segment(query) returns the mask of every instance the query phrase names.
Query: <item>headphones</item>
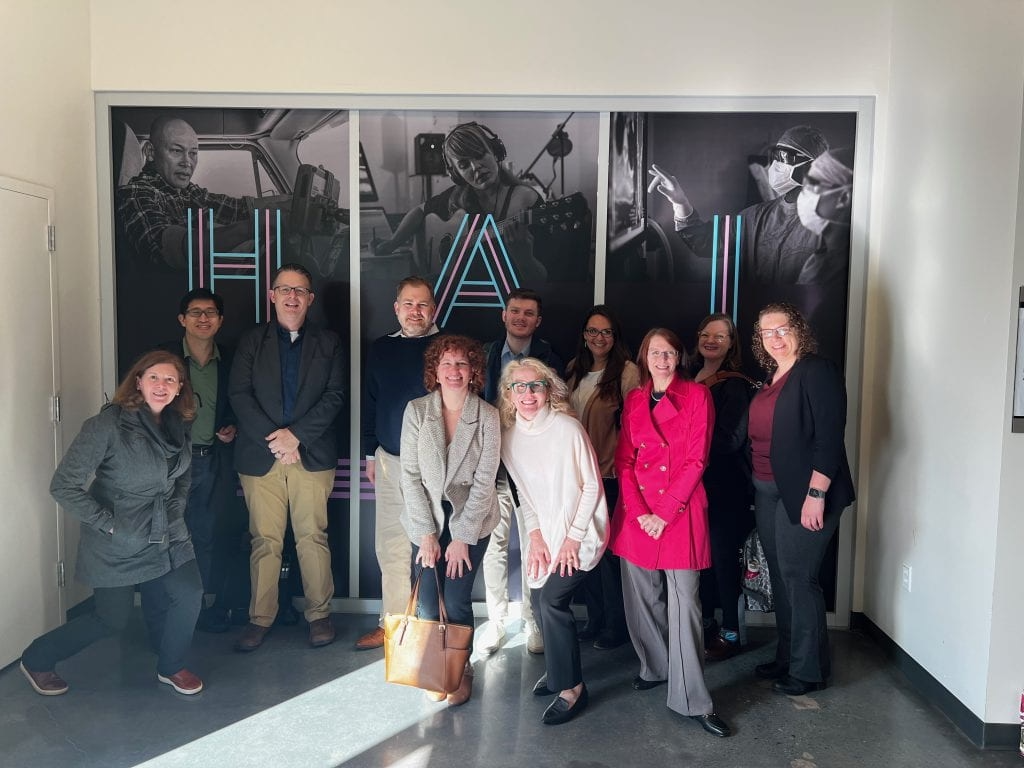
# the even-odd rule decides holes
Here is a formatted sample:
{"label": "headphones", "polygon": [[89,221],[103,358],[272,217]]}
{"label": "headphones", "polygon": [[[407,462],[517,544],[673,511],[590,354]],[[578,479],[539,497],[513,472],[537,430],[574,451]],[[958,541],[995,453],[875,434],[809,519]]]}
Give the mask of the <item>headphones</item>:
{"label": "headphones", "polygon": [[467,183],[456,168],[450,164],[447,150],[449,142],[457,132],[470,133],[480,138],[499,164],[507,157],[507,150],[501,139],[488,127],[474,121],[456,125],[446,136],[442,144],[442,156],[446,172],[456,186],[465,186]]}

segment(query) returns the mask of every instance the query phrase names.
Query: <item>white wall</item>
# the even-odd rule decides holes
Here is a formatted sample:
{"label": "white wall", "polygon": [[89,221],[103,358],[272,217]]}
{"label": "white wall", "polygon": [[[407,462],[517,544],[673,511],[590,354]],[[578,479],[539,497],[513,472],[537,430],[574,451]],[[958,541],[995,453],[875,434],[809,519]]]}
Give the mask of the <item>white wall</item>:
{"label": "white wall", "polygon": [[[60,333],[65,445],[73,438],[84,419],[96,413],[102,401],[100,388],[99,305],[93,98],[90,89],[89,5],[87,0],[0,0],[0,102],[4,116],[0,123],[0,174],[54,188],[60,311]],[[68,563],[73,567],[77,525],[67,524]],[[39,300],[30,286],[19,286],[14,295],[18,301]],[[67,595],[70,605],[79,601],[89,592],[73,587]],[[20,481],[0,473],[0,487]],[[18,329],[4,328],[1,332],[16,333]]]}
{"label": "white wall", "polygon": [[[1013,722],[1006,694],[1024,681],[1015,641],[1022,636],[1013,566],[1021,544],[1022,436],[1007,435],[1012,286],[1024,281],[1024,254],[1014,259],[1024,77],[1024,5],[1017,0],[872,0],[844,5],[798,0],[720,2],[653,0],[637,3],[522,0],[494,26],[477,1],[449,0],[441,13],[428,13],[421,2],[313,2],[285,11],[277,0],[214,4],[199,0],[181,0],[173,6],[114,0],[92,0],[92,87],[97,90],[289,93],[720,95],[873,95],[877,98],[869,238],[868,300],[854,609],[863,611],[984,721]],[[914,566],[913,593],[898,591],[901,563]]]}

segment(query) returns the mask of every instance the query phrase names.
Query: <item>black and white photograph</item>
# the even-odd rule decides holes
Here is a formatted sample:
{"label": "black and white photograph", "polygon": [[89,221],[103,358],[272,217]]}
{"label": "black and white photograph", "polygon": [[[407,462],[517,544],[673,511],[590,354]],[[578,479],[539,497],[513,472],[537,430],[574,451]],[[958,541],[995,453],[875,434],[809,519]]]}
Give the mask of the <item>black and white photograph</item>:
{"label": "black and white photograph", "polygon": [[[749,351],[749,334],[759,307],[774,301],[791,301],[809,318],[824,355],[842,365],[845,355],[850,243],[850,218],[856,119],[855,113],[799,112],[655,112],[612,114],[607,287],[607,301],[622,308],[624,324],[632,337],[658,322],[680,329],[694,328],[703,316],[716,311],[732,315]],[[627,201],[622,213],[611,209],[613,201]],[[637,135],[637,147],[630,146],[622,137]],[[631,214],[633,221],[615,222]],[[643,175],[634,171],[642,163]]]}
{"label": "black and white photograph", "polygon": [[[310,272],[313,294],[307,318],[349,339],[349,111],[341,110],[281,108],[115,106],[110,109],[116,300],[117,366],[122,376],[142,353],[157,346],[181,350],[183,324],[217,322],[215,344],[228,356],[247,330],[274,319],[269,289],[276,268],[297,263]],[[344,595],[348,584],[349,499],[348,440],[338,439],[340,459],[328,513],[335,586]],[[207,288],[223,301],[223,313],[215,320],[206,315],[186,316],[179,305],[187,292]],[[290,533],[285,548],[283,576],[281,595],[282,617],[291,617],[289,594],[302,592],[295,550]],[[222,520],[244,538],[247,513],[233,472],[224,474],[224,495],[234,499],[233,515]],[[229,574],[240,592],[248,592],[248,557],[244,541]],[[348,435],[350,416],[347,406],[337,418],[337,435]],[[249,595],[238,594],[234,601],[245,605]]]}

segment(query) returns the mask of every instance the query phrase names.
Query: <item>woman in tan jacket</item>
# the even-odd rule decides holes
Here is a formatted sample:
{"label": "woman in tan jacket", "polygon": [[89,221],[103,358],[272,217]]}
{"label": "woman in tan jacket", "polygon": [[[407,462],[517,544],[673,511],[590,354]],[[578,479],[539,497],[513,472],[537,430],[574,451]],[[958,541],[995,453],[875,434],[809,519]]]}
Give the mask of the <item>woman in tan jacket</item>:
{"label": "woman in tan jacket", "polygon": [[[639,369],[630,359],[630,352],[622,337],[620,323],[610,307],[598,304],[588,311],[581,332],[576,356],[567,366],[571,404],[588,435],[598,457],[609,512],[613,515],[619,491],[614,459],[620,429],[622,408],[626,395],[639,385]],[[610,650],[629,641],[624,615],[620,568],[617,556],[607,550],[600,563],[587,577],[583,590],[587,607],[588,621],[578,634],[581,640],[594,640],[594,647],[600,650]]]}

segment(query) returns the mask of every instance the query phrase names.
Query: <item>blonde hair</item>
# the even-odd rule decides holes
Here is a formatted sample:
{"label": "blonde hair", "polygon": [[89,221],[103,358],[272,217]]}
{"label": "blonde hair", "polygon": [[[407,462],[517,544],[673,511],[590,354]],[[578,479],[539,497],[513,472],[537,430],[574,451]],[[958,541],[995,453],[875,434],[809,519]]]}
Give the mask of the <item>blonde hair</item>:
{"label": "blonde hair", "polygon": [[500,398],[499,409],[503,427],[508,428],[515,423],[516,408],[511,398],[510,384],[515,371],[525,368],[534,369],[548,384],[547,389],[548,405],[553,411],[573,414],[569,399],[568,387],[552,368],[536,358],[528,357],[519,360],[514,360],[507,365],[503,371],[499,383],[499,394]]}

